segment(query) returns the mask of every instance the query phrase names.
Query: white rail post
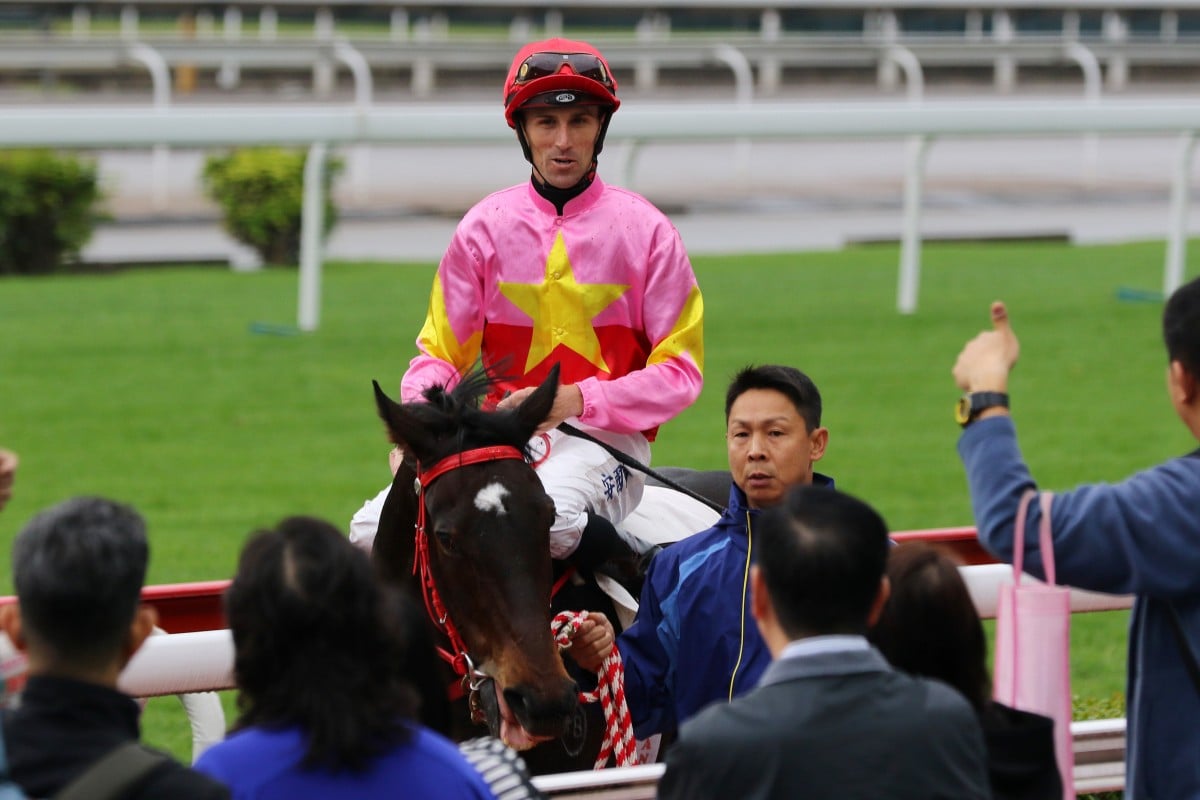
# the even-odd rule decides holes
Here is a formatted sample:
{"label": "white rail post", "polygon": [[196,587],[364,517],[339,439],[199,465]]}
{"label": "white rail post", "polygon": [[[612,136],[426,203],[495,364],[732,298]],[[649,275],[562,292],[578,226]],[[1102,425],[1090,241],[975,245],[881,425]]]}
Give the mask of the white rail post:
{"label": "white rail post", "polygon": [[[746,108],[753,103],[753,76],[749,61],[741,51],[730,45],[722,43],[714,47],[714,54],[717,59],[731,68],[735,78],[736,105],[740,108]],[[735,151],[735,173],[739,182],[744,182],[749,172],[749,163],[751,148],[751,141],[742,136],[734,142]]]}
{"label": "white rail post", "polygon": [[126,5],[122,7],[120,14],[120,35],[122,39],[131,40],[138,38],[139,16],[138,9],[132,5]]}
{"label": "white rail post", "polygon": [[1197,131],[1193,130],[1182,134],[1180,138],[1176,169],[1172,184],[1170,206],[1170,227],[1166,257],[1164,267],[1164,298],[1170,296],[1183,282],[1185,270],[1187,243],[1187,230],[1190,201],[1190,189],[1192,165],[1197,143]]}
{"label": "white rail post", "polygon": [[301,332],[315,331],[319,325],[324,215],[324,177],[328,148],[326,143],[318,142],[311,145],[304,166],[299,277],[298,319],[297,326]]}
{"label": "white rail post", "polygon": [[278,30],[278,14],[276,10],[273,6],[264,6],[259,13],[259,24],[258,36],[261,41],[273,41],[277,38]]}
{"label": "white rail post", "polygon": [[[1102,80],[1100,65],[1092,51],[1078,41],[1070,41],[1065,44],[1065,54],[1080,67],[1084,78],[1084,100],[1090,105],[1098,104],[1101,98]],[[1084,153],[1084,181],[1091,186],[1097,179],[1099,155],[1098,151],[1099,137],[1097,132],[1086,132],[1083,139]]]}
{"label": "white rail post", "polygon": [[[327,97],[332,94],[335,82],[334,65],[326,53],[321,53],[313,67],[313,82],[314,94],[318,97]],[[314,17],[314,38],[319,42],[328,42],[333,39],[335,26],[333,13],[328,6],[321,6],[316,11]]]}
{"label": "white rail post", "polygon": [[[227,43],[234,44],[241,38],[242,16],[241,9],[232,5],[225,8],[223,19],[223,38]],[[237,88],[240,82],[240,64],[231,57],[223,59],[216,77],[217,85],[224,90],[232,90]]]}
{"label": "white rail post", "polygon": [[[764,57],[759,59],[759,83],[761,91],[768,96],[777,93],[782,83],[782,65],[779,59],[774,57]],[[761,13],[760,32],[761,39],[765,42],[772,43],[780,41],[782,30],[782,19],[779,11],[774,8],[767,8]]]}
{"label": "white rail post", "polygon": [[[435,83],[435,65],[432,57],[422,56],[415,60],[412,69],[412,91],[415,96],[421,98],[431,96]],[[433,40],[434,36],[430,21],[427,16],[420,16],[413,24],[413,37],[415,42],[428,42]]]}
{"label": "white rail post", "polygon": [[[1118,46],[1125,43],[1128,32],[1128,24],[1123,14],[1115,9],[1105,10],[1102,19],[1102,29],[1105,40]],[[1128,82],[1129,74],[1129,64],[1127,56],[1117,48],[1108,60],[1107,81],[1110,90],[1119,91],[1125,88]]]}
{"label": "white rail post", "polygon": [[[354,80],[355,96],[355,107],[360,114],[365,114],[370,111],[373,101],[373,81],[370,67],[365,57],[347,41],[340,39],[335,43],[334,50],[335,56],[348,67]],[[364,203],[369,200],[370,188],[370,144],[360,143],[355,145],[352,152],[351,183],[354,197],[357,202]]]}
{"label": "white rail post", "polygon": [[391,9],[390,15],[389,32],[389,37],[391,41],[396,42],[408,41],[409,37],[409,15],[406,8],[397,6]]}
{"label": "white rail post", "polygon": [[88,38],[90,31],[90,27],[91,13],[88,7],[81,3],[74,6],[72,13],[72,34],[73,38],[79,39]]}
{"label": "white rail post", "polygon": [[[895,45],[899,37],[899,23],[895,12],[891,9],[882,9],[875,17],[875,26],[884,54],[891,47]],[[893,90],[898,82],[899,77],[897,63],[886,58],[880,60],[877,69],[877,81],[880,88],[885,91]]]}
{"label": "white rail post", "polygon": [[[169,67],[160,53],[146,43],[136,42],[129,45],[127,53],[129,58],[142,64],[147,68],[151,76],[153,91],[153,105],[156,113],[165,113],[169,111],[171,98],[170,77]],[[152,149],[152,205],[155,210],[161,211],[167,208],[169,195],[168,185],[169,177],[169,147],[165,144],[155,144]]]}
{"label": "white rail post", "polygon": [[[1006,94],[1010,93],[1015,88],[1017,69],[1015,58],[1010,53],[1002,53],[996,57],[994,64],[994,81],[997,91]],[[993,40],[999,44],[1006,45],[1011,44],[1015,35],[1015,31],[1010,14],[1004,9],[996,9],[993,14]]]}
{"label": "white rail post", "polygon": [[932,138],[927,135],[916,135],[908,139],[906,149],[906,168],[903,205],[903,226],[900,257],[897,308],[901,314],[912,314],[917,310],[920,276],[921,241],[920,224],[925,163]]}

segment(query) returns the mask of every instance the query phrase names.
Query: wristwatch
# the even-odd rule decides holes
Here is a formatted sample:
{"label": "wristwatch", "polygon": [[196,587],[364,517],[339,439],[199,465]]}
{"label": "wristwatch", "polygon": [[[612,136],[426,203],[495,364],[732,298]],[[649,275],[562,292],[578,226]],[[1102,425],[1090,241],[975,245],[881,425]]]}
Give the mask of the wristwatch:
{"label": "wristwatch", "polygon": [[987,409],[995,407],[1009,407],[1009,396],[1005,393],[990,391],[982,392],[968,392],[960,397],[955,408],[955,420],[964,428],[978,417],[981,412]]}

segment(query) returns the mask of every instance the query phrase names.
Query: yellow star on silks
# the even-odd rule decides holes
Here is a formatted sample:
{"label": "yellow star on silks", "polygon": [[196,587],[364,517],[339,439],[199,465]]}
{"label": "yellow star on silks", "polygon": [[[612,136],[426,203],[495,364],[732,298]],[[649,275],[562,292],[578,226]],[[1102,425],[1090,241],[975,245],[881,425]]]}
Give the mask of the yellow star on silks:
{"label": "yellow star on silks", "polygon": [[576,281],[561,232],[559,232],[548,256],[543,281],[537,284],[499,282],[500,292],[533,320],[533,330],[525,369],[527,373],[547,358],[557,346],[564,345],[603,371],[610,371],[603,357],[601,346],[591,321],[628,289],[629,285],[613,284],[581,284]]}

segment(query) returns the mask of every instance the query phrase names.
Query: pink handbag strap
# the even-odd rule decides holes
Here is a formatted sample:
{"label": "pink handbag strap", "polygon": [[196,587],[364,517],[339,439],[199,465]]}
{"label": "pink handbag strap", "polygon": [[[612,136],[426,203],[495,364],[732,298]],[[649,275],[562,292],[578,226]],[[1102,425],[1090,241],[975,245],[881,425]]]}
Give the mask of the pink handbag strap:
{"label": "pink handbag strap", "polygon": [[1043,492],[1040,496],[1040,502],[1042,515],[1040,520],[1039,533],[1040,551],[1046,583],[1050,585],[1056,585],[1056,574],[1055,561],[1051,531],[1051,510],[1053,498],[1053,492]]}
{"label": "pink handbag strap", "polygon": [[[1039,545],[1047,584],[1054,585],[1056,581],[1050,518],[1053,496],[1051,492],[1040,493],[1040,507],[1042,514],[1039,526]],[[1028,489],[1022,496],[1018,506],[1014,528],[1014,543],[1013,560],[1014,584],[1020,584],[1023,567],[1025,528],[1028,508],[1033,498],[1039,494],[1035,489]]]}

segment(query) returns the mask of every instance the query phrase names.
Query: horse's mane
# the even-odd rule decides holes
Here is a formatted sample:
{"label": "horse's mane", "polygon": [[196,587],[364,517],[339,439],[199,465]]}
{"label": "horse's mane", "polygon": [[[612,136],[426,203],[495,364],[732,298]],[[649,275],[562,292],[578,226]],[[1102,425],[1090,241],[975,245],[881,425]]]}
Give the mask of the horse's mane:
{"label": "horse's mane", "polygon": [[482,406],[483,399],[501,378],[483,367],[475,367],[463,375],[460,381],[449,390],[443,385],[433,385],[423,390],[424,403],[411,404],[412,411],[419,416],[423,425],[439,440],[449,445],[445,454],[467,449],[495,444],[510,445],[519,449],[528,456],[527,447],[530,432],[511,411],[485,410]]}

